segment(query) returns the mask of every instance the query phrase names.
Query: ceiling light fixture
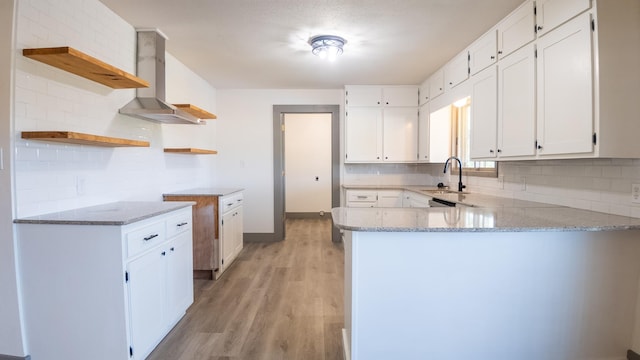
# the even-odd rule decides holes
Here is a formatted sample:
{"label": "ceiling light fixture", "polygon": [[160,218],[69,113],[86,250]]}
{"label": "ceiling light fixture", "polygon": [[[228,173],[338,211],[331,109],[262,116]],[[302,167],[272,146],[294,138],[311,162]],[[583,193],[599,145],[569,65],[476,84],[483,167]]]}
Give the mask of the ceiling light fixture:
{"label": "ceiling light fixture", "polygon": [[320,35],[311,37],[308,41],[312,48],[312,53],[317,56],[324,59],[325,58],[330,61],[334,61],[337,57],[339,55],[343,53],[343,47],[346,42],[344,38],[338,36],[330,35]]}

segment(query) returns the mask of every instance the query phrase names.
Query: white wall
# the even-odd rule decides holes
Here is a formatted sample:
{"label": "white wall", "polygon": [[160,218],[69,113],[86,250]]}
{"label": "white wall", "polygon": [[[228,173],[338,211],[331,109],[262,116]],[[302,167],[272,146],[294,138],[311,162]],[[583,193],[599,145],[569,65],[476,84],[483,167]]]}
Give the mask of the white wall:
{"label": "white wall", "polygon": [[214,180],[217,186],[240,187],[245,189],[245,204],[244,231],[250,233],[272,233],[274,217],[273,150],[273,105],[340,105],[344,103],[344,89],[314,90],[271,89],[235,90],[227,90],[217,89],[218,125],[218,167],[222,171]]}
{"label": "white wall", "polygon": [[5,50],[0,55],[0,118],[5,119],[0,122],[0,161],[3,165],[0,169],[0,235],[0,287],[0,354],[16,356],[26,356],[26,351],[23,339],[23,329],[20,317],[20,310],[16,269],[15,243],[12,220],[13,216],[12,185],[12,152],[11,148],[12,126],[12,92],[13,78],[12,73],[14,21],[15,0],[0,0],[0,48]]}
{"label": "white wall", "polygon": [[[115,90],[24,57],[19,53],[22,48],[68,45],[131,73],[135,73],[136,34],[134,28],[97,1],[72,0],[53,2],[41,1],[19,2],[16,65],[15,111],[17,216],[20,217],[96,204],[124,200],[160,200],[163,192],[210,185],[214,175],[215,157],[165,154],[162,147],[186,147],[215,148],[215,123],[202,126],[190,125],[164,125],[117,114],[119,109],[135,97],[135,90]],[[215,90],[173,57],[167,55],[167,101],[172,102],[188,102],[215,113]],[[67,130],[102,135],[151,141],[151,148],[108,148],[59,144],[36,141],[24,141],[18,137],[22,130]]]}

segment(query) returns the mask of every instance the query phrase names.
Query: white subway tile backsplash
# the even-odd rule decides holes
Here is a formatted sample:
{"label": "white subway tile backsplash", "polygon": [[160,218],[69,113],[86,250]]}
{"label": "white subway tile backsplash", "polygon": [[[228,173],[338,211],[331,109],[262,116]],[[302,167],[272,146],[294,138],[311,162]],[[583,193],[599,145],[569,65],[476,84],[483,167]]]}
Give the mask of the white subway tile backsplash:
{"label": "white subway tile backsplash", "polygon": [[[159,201],[163,192],[207,186],[213,183],[215,159],[180,158],[180,167],[172,169],[163,152],[163,129],[159,124],[119,115],[118,110],[136,96],[133,89],[114,90],[102,85],[28,58],[22,56],[22,48],[70,46],[135,75],[136,65],[136,30],[97,0],[26,0],[17,2],[17,33],[16,37],[14,109],[15,135],[16,214],[20,217],[113,201],[130,199]],[[151,148],[108,148],[22,140],[19,133],[34,130],[73,131],[108,136],[150,141]],[[177,71],[185,76],[185,86],[174,86],[174,90],[189,98],[194,91],[186,86],[194,81],[205,82],[194,74],[183,69],[177,60],[167,72]],[[198,89],[197,97],[205,94],[215,99],[215,90],[206,83]],[[192,130],[211,134],[211,143],[205,147],[215,149],[215,133],[209,127]],[[182,146],[193,146],[187,138],[182,140]]]}

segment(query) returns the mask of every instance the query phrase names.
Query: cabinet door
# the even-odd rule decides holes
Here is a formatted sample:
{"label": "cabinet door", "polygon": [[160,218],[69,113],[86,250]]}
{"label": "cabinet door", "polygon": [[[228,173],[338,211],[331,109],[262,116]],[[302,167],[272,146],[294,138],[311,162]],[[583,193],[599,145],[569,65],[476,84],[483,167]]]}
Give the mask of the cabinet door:
{"label": "cabinet door", "polygon": [[166,310],[168,321],[172,323],[181,317],[189,306],[193,301],[193,286],[192,263],[192,235],[191,230],[180,234],[168,243],[167,248],[167,308]]}
{"label": "cabinet door", "polygon": [[535,108],[535,51],[533,43],[513,53],[498,64],[498,92],[499,96],[498,107],[498,156],[502,157],[535,155],[535,131],[536,127]]}
{"label": "cabinet door", "polygon": [[471,75],[474,75],[496,62],[497,52],[497,31],[493,29],[487,33],[473,43],[469,49],[469,67]]}
{"label": "cabinet door", "polygon": [[384,155],[384,161],[393,162],[417,162],[417,140],[418,112],[416,108],[400,108],[384,108],[384,115],[383,123],[384,133],[384,143],[383,147]]}
{"label": "cabinet door", "polygon": [[429,104],[427,103],[420,107],[419,111],[418,130],[418,162],[427,162],[429,158]]}
{"label": "cabinet door", "polygon": [[233,211],[230,211],[222,215],[222,225],[220,231],[221,260],[221,268],[226,269],[230,264],[234,249],[233,242]]}
{"label": "cabinet door", "polygon": [[444,69],[440,69],[433,73],[429,79],[429,92],[431,100],[444,93]]}
{"label": "cabinet door", "polygon": [[535,23],[534,4],[532,0],[529,0],[511,13],[502,21],[498,25],[498,57],[501,59],[535,39]]}
{"label": "cabinet door", "polygon": [[378,190],[378,207],[402,207],[403,201],[403,191],[397,190]]}
{"label": "cabinet door", "polygon": [[585,13],[538,40],[538,135],[539,155],[579,153],[589,153],[593,151],[593,116],[592,49],[591,17],[589,13]]}
{"label": "cabinet door", "polygon": [[235,258],[240,253],[243,248],[243,207],[241,206],[235,209],[234,224],[234,248]]}
{"label": "cabinet door", "polygon": [[497,119],[498,121],[497,108],[498,104],[497,99],[497,70],[496,66],[492,66],[478,74],[472,78],[471,108],[470,153],[471,159],[496,158],[497,131]]}
{"label": "cabinet door", "polygon": [[419,92],[419,104],[420,106],[425,104],[430,100],[429,97],[429,89],[430,91],[429,84],[429,80],[427,79],[420,85]]}
{"label": "cabinet door", "polygon": [[383,87],[383,106],[401,106],[414,107],[418,106],[418,87],[416,86],[406,87],[408,86],[400,86],[396,87]]}
{"label": "cabinet door", "polygon": [[128,264],[127,269],[129,276],[128,286],[130,321],[132,344],[137,358],[142,358],[151,352],[159,340],[165,334],[167,319],[165,318],[166,296],[166,250],[160,247],[151,251],[147,254],[132,261]]}
{"label": "cabinet door", "polygon": [[545,34],[584,11],[590,8],[591,4],[590,5],[591,0],[537,0],[537,28],[538,36],[541,36]]}
{"label": "cabinet door", "polygon": [[464,51],[455,57],[448,63],[444,66],[444,78],[447,89],[452,89],[457,85],[463,82],[468,78],[469,74],[468,60],[469,60],[467,51]]}
{"label": "cabinet door", "polygon": [[346,94],[345,93],[346,103],[347,106],[378,106],[382,105],[382,88],[379,86],[350,86],[345,88]]}
{"label": "cabinet door", "polygon": [[377,162],[381,161],[382,151],[382,110],[379,108],[358,108],[348,107],[345,119],[345,163],[370,162]]}

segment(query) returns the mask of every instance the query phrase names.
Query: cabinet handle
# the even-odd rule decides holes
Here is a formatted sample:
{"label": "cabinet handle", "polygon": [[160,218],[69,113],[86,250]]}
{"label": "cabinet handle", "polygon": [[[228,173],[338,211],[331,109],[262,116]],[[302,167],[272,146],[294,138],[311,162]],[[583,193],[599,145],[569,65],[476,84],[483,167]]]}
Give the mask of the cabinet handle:
{"label": "cabinet handle", "polygon": [[358,195],[357,198],[360,199],[365,199],[368,197],[363,195]]}
{"label": "cabinet handle", "polygon": [[498,55],[500,55],[504,53],[502,52],[504,51],[500,50],[498,51]]}
{"label": "cabinet handle", "polygon": [[378,159],[380,159],[379,155],[377,158]]}
{"label": "cabinet handle", "polygon": [[380,102],[380,101],[378,101],[377,103],[379,106]]}
{"label": "cabinet handle", "polygon": [[243,200],[242,199],[238,199],[237,202],[242,202]]}
{"label": "cabinet handle", "polygon": [[180,227],[181,227],[188,224],[188,222],[183,222],[181,223],[180,223],[175,226]]}
{"label": "cabinet handle", "polygon": [[143,241],[148,241],[154,238],[159,236],[158,234],[154,234],[143,238],[145,240]]}
{"label": "cabinet handle", "polygon": [[171,251],[175,251],[175,248],[173,247],[170,248]]}
{"label": "cabinet handle", "polygon": [[493,60],[495,59],[495,56],[490,56],[490,59]]}
{"label": "cabinet handle", "polygon": [[454,82],[449,82],[449,85],[452,85],[453,83]]}
{"label": "cabinet handle", "polygon": [[542,145],[537,145],[537,149],[541,150],[543,148]]}
{"label": "cabinet handle", "polygon": [[497,152],[500,153],[503,151],[501,149],[497,149]]}
{"label": "cabinet handle", "polygon": [[444,89],[441,87],[439,87],[439,90],[442,91]]}
{"label": "cabinet handle", "polygon": [[543,29],[543,27],[541,26],[537,26],[537,30],[539,31]]}
{"label": "cabinet handle", "polygon": [[164,251],[160,254],[163,256],[166,256],[166,251]]}
{"label": "cabinet handle", "polygon": [[389,102],[387,102],[384,104],[389,105]]}
{"label": "cabinet handle", "polygon": [[232,203],[228,203],[227,206],[231,206],[234,204]]}
{"label": "cabinet handle", "polygon": [[489,153],[494,153],[494,151],[495,150],[491,149],[490,148]]}

